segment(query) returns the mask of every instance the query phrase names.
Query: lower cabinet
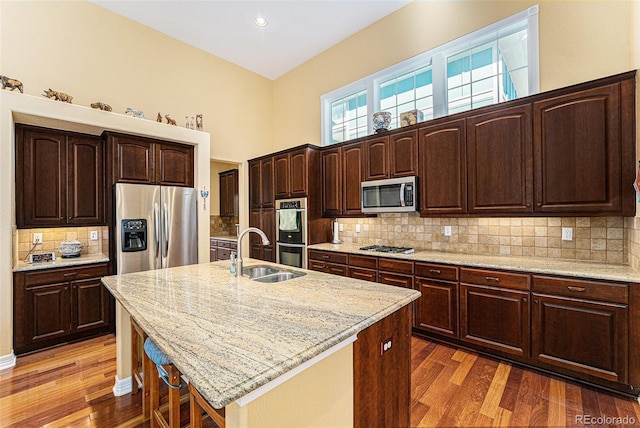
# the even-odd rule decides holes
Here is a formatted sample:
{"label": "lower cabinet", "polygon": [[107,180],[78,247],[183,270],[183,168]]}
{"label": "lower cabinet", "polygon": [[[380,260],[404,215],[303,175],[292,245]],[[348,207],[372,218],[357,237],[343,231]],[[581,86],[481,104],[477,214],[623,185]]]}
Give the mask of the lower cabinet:
{"label": "lower cabinet", "polygon": [[312,270],[342,276],[347,276],[347,255],[338,253],[313,250],[308,250],[308,264],[309,270]]}
{"label": "lower cabinet", "polygon": [[458,268],[453,266],[423,263],[416,263],[415,269],[416,271],[415,288],[423,294],[416,300],[415,311],[415,327],[424,330],[452,337],[458,337]]}
{"label": "lower cabinet", "polygon": [[237,253],[237,242],[231,240],[221,239],[216,239],[210,238],[210,262],[221,260],[229,260],[232,251]]}
{"label": "lower cabinet", "polygon": [[[259,235],[251,232],[248,237],[242,239],[248,239],[250,245],[250,258],[272,262],[276,262],[275,245],[276,240],[275,219],[275,208],[250,209],[249,226],[261,229],[266,235],[270,241],[270,245],[263,245]],[[246,245],[246,242],[242,244]]]}
{"label": "lower cabinet", "polygon": [[73,268],[48,269],[29,272],[14,272],[14,347],[16,355],[52,346],[95,334],[108,332],[111,326],[112,297],[102,284],[100,279],[108,274],[107,263]]}

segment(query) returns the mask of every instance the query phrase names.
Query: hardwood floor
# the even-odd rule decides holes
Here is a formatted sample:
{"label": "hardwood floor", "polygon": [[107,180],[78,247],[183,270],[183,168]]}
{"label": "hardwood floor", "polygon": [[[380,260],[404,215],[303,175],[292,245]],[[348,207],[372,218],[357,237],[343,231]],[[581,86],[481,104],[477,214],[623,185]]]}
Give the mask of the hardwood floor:
{"label": "hardwood floor", "polygon": [[[448,346],[413,337],[412,344],[412,394],[411,415],[412,425],[417,427],[454,426],[470,427],[503,426],[541,426],[568,427],[589,425],[608,426],[632,426],[640,424],[640,405],[633,399],[610,394]],[[0,372],[0,427],[147,427],[140,419],[141,410],[140,394],[114,397],[112,391],[115,374],[115,339],[112,334],[18,358],[16,368]],[[609,418],[599,425],[594,418]]]}

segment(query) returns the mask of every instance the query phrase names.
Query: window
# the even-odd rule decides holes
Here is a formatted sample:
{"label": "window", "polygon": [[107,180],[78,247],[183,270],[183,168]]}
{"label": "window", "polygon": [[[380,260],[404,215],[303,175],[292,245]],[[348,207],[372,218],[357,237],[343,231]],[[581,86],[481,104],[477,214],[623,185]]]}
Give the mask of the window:
{"label": "window", "polygon": [[328,145],[372,134],[373,130],[371,118],[375,111],[388,111],[392,114],[391,129],[399,127],[400,113],[416,109],[423,113],[423,121],[483,106],[510,100],[536,93],[539,89],[538,62],[538,7],[534,6],[527,10],[374,74],[321,97],[322,113],[323,144]]}

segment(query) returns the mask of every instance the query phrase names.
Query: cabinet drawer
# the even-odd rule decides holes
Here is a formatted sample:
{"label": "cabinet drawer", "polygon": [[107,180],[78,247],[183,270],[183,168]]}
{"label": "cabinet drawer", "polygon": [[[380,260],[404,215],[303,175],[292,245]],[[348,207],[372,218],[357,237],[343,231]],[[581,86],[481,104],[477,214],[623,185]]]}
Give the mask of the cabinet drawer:
{"label": "cabinet drawer", "polygon": [[314,250],[308,250],[308,258],[311,260],[318,260],[342,264],[347,264],[347,254],[322,251]]}
{"label": "cabinet drawer", "polygon": [[99,278],[108,275],[108,271],[107,264],[96,264],[98,265],[84,266],[80,266],[71,268],[55,269],[46,269],[35,272],[29,272],[25,274],[25,286],[30,286],[65,282],[90,278]]}
{"label": "cabinet drawer", "polygon": [[218,241],[215,239],[210,239],[210,246],[211,248],[219,246],[218,245]]}
{"label": "cabinet drawer", "polygon": [[460,273],[460,282],[465,283],[481,285],[493,286],[523,290],[529,290],[530,276],[526,274],[507,273],[507,272],[488,270],[461,268]]}
{"label": "cabinet drawer", "polygon": [[379,271],[396,272],[396,273],[413,274],[414,272],[414,263],[409,261],[405,261],[394,259],[379,258]]}
{"label": "cabinet drawer", "polygon": [[325,272],[330,274],[342,276],[347,276],[347,266],[345,265],[336,264],[332,263],[328,263],[326,267],[326,268]]}
{"label": "cabinet drawer", "polygon": [[532,287],[532,291],[538,293],[549,294],[568,297],[628,304],[628,285],[623,283],[602,282],[550,277],[542,276],[533,276]]}
{"label": "cabinet drawer", "polygon": [[230,249],[218,247],[217,255],[217,259],[220,260],[229,260],[231,251]]}
{"label": "cabinet drawer", "polygon": [[358,255],[349,255],[349,265],[352,266],[367,268],[372,269],[378,269],[378,261],[377,257],[366,256]]}
{"label": "cabinet drawer", "polygon": [[363,280],[373,282],[377,282],[377,270],[355,267],[349,267],[349,277]]}
{"label": "cabinet drawer", "polygon": [[416,262],[415,265],[415,275],[427,278],[442,280],[454,281],[458,281],[458,270],[455,266],[435,264]]}
{"label": "cabinet drawer", "polygon": [[237,248],[237,242],[230,241],[224,240],[218,240],[218,247],[227,248],[234,250],[238,249]]}
{"label": "cabinet drawer", "polygon": [[384,284],[413,289],[414,280],[413,276],[401,275],[392,274],[386,273],[379,273],[378,278],[378,282]]}

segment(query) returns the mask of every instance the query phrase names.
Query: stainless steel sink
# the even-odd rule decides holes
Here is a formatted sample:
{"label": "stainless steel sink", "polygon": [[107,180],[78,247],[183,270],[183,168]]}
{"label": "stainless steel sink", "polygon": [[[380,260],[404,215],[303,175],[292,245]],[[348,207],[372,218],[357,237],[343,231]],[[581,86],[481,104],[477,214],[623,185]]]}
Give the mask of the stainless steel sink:
{"label": "stainless steel sink", "polygon": [[306,275],[306,273],[300,272],[294,272],[281,269],[273,266],[265,265],[255,265],[253,266],[243,267],[243,274],[247,276],[252,280],[265,283],[272,283],[285,281],[294,278]]}
{"label": "stainless steel sink", "polygon": [[266,283],[271,283],[280,282],[299,277],[306,275],[305,273],[295,272],[283,271],[271,274],[260,277],[252,278],[254,281]]}

